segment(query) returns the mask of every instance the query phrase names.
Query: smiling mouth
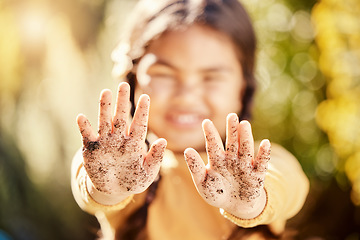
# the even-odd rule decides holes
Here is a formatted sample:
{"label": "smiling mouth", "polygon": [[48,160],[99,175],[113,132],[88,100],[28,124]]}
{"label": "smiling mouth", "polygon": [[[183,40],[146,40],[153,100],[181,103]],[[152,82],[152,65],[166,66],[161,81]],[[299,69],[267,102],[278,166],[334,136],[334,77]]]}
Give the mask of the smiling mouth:
{"label": "smiling mouth", "polygon": [[172,125],[179,128],[192,128],[201,127],[201,124],[202,122],[205,118],[199,114],[193,113],[177,113],[175,114],[170,114],[166,116],[166,120]]}

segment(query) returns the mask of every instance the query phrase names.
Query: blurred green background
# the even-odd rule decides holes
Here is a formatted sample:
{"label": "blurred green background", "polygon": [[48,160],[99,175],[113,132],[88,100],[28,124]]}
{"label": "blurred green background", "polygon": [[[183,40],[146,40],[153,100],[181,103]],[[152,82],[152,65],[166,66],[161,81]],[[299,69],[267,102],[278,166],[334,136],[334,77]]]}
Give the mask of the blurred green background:
{"label": "blurred green background", "polygon": [[[136,0],[0,0],[0,238],[19,239],[94,239],[98,225],[95,219],[80,210],[73,199],[70,188],[70,164],[75,151],[82,145],[75,120],[77,113],[85,113],[92,123],[96,123],[98,95],[103,88],[116,89],[117,83],[111,76],[112,65],[110,54],[120,37],[125,20]],[[292,222],[303,230],[320,235],[327,239],[360,239],[360,135],[360,0],[305,0],[301,1],[279,0],[242,0],[253,19],[259,42],[257,71],[258,87],[254,107],[253,127],[255,138],[267,138],[284,146],[297,157],[311,182],[311,191],[304,211]],[[321,229],[320,225],[330,224],[333,232]]]}

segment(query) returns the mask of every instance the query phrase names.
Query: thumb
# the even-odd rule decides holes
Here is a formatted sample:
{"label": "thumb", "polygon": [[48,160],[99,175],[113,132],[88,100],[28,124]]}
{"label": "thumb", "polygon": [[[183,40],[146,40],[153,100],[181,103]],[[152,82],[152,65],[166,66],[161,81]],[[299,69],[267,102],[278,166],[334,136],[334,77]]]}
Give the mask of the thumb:
{"label": "thumb", "polygon": [[186,162],[192,176],[194,182],[196,186],[200,185],[203,181],[206,175],[207,170],[205,165],[201,157],[197,151],[191,148],[187,148],[184,153],[185,159]]}
{"label": "thumb", "polygon": [[145,157],[143,164],[143,166],[147,174],[151,176],[155,176],[159,173],[161,163],[163,159],[164,153],[167,145],[167,141],[165,139],[161,138],[161,139],[156,140],[151,146],[149,151]]}

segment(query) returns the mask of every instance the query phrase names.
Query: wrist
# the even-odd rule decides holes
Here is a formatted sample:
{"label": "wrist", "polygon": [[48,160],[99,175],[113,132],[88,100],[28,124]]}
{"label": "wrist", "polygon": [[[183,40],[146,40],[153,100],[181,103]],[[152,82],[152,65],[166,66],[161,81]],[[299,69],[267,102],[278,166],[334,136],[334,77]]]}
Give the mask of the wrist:
{"label": "wrist", "polygon": [[234,207],[230,208],[224,209],[226,212],[230,213],[236,217],[242,219],[251,219],[255,218],[261,214],[263,212],[266,205],[267,199],[267,194],[264,188],[260,189],[260,193],[259,197],[255,199],[253,203],[249,204],[239,204]]}
{"label": "wrist", "polygon": [[96,188],[93,184],[89,176],[86,176],[86,185],[87,191],[93,200],[100,204],[105,205],[112,206],[110,205],[115,205],[123,201],[127,198],[129,197],[129,195],[119,194],[111,194],[102,192],[97,189]]}

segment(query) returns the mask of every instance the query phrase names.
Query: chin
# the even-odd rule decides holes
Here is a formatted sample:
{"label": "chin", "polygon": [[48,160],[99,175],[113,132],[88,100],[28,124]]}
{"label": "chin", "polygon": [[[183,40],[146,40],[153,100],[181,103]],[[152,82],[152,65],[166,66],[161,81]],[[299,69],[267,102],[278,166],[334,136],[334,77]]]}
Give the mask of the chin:
{"label": "chin", "polygon": [[185,149],[189,148],[193,148],[198,151],[205,151],[205,139],[204,134],[201,128],[201,126],[196,128],[190,129],[180,129],[172,127],[168,127],[168,126],[165,122],[162,128],[158,128],[159,131],[156,131],[156,129],[152,129],[156,136],[167,139],[167,149],[168,149],[176,153],[183,153]]}
{"label": "chin", "polygon": [[193,139],[191,140],[185,141],[181,141],[181,143],[178,142],[180,141],[172,141],[168,140],[168,143],[167,148],[175,153],[179,153],[183,154],[184,150],[188,148],[193,148],[199,152],[205,151],[204,139],[201,139],[201,141],[194,141]]}

